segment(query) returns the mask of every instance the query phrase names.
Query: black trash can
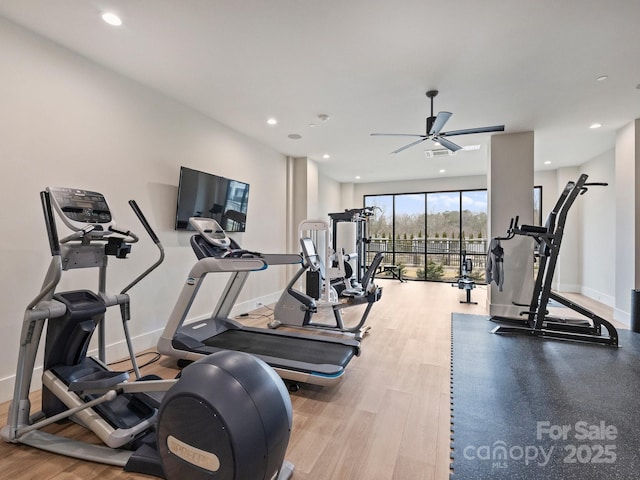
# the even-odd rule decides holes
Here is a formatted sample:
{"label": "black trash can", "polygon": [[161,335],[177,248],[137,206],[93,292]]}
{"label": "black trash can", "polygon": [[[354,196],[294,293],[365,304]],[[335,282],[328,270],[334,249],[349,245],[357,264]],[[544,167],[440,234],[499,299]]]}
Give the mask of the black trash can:
{"label": "black trash can", "polygon": [[640,333],[640,290],[634,288],[631,293],[631,327],[632,331],[636,333]]}

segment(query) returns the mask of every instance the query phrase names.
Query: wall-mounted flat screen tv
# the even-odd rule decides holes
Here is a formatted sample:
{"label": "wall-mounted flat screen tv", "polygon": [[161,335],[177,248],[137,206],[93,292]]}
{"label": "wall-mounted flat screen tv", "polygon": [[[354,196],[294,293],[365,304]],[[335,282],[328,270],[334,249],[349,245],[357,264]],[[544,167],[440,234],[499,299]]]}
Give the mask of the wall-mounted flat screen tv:
{"label": "wall-mounted flat screen tv", "polygon": [[176,221],[175,226],[176,230],[193,230],[189,223],[189,217],[203,217],[215,219],[226,232],[244,232],[246,228],[246,220],[249,191],[249,184],[192,169],[185,167],[181,167],[178,191]]}

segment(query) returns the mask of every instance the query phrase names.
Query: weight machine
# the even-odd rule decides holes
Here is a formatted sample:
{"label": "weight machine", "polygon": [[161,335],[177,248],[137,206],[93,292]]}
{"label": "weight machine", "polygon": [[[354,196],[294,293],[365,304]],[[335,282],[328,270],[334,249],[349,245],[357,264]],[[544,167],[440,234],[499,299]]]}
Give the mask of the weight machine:
{"label": "weight machine", "polygon": [[[334,252],[340,252],[350,243],[349,239],[343,238],[349,236],[353,236],[352,243],[355,243],[355,252],[346,251],[347,254],[352,253],[346,261],[355,260],[356,265],[355,272],[356,276],[355,278],[356,282],[360,283],[367,270],[367,247],[370,242],[367,231],[368,222],[374,215],[374,207],[365,207],[361,208],[348,209],[343,212],[329,213],[329,217],[331,221],[331,246]],[[349,232],[352,225],[355,232]]]}
{"label": "weight machine", "polygon": [[[378,252],[362,277],[360,283],[356,282],[347,263],[354,255],[336,251],[329,247],[329,226],[326,222],[318,220],[305,220],[299,225],[300,241],[303,259],[302,266],[290,281],[280,297],[274,309],[274,320],[267,325],[273,329],[283,325],[299,327],[307,327],[327,329],[356,334],[356,339],[361,339],[371,328],[365,324],[373,304],[381,298],[382,288],[375,284],[375,274],[379,267],[384,256],[383,252]],[[342,316],[342,309],[358,305],[366,305],[365,309],[357,323],[346,326]],[[333,323],[313,321],[313,317],[321,307],[329,307],[333,314]],[[306,276],[306,286],[305,293],[295,288],[304,273]],[[317,244],[324,246],[319,249],[324,252],[321,256],[317,250]]]}

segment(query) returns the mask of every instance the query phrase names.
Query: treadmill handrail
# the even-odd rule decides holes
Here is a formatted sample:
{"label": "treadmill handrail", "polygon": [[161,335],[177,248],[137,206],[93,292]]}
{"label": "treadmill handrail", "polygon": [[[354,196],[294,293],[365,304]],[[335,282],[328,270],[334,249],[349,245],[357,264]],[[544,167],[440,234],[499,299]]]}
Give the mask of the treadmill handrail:
{"label": "treadmill handrail", "polygon": [[257,271],[266,269],[269,265],[265,260],[258,257],[245,257],[235,258],[231,257],[221,258],[207,257],[199,260],[192,268],[189,273],[190,277],[198,278],[209,273],[218,272],[236,272]]}
{"label": "treadmill handrail", "polygon": [[300,264],[304,261],[300,254],[269,254],[261,253],[261,258],[264,259],[269,266],[278,265]]}

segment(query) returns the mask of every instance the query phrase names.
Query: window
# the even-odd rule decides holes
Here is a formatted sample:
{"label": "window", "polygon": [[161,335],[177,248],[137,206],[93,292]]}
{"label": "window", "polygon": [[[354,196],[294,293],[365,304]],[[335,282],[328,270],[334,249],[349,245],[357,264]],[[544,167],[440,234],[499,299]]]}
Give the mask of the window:
{"label": "window", "polygon": [[[460,274],[460,263],[463,255],[472,260],[473,264],[472,278],[479,283],[484,282],[484,271],[488,241],[487,223],[488,217],[488,204],[487,189],[482,190],[376,195],[364,195],[365,207],[376,207],[376,216],[369,221],[367,234],[371,239],[367,252],[367,264],[378,251],[386,252],[384,263],[396,265],[406,279],[455,282]],[[534,187],[534,224],[542,225],[542,187]]]}
{"label": "window", "polygon": [[487,218],[487,198],[486,190],[464,191],[365,196],[364,202],[366,207],[376,207],[376,216],[369,222],[368,233],[371,239],[367,261],[370,262],[377,251],[386,251],[385,263],[396,265],[406,279],[441,281],[454,281],[459,277],[462,252],[466,252],[474,261],[474,271],[483,273],[477,279],[482,282],[486,254]]}

